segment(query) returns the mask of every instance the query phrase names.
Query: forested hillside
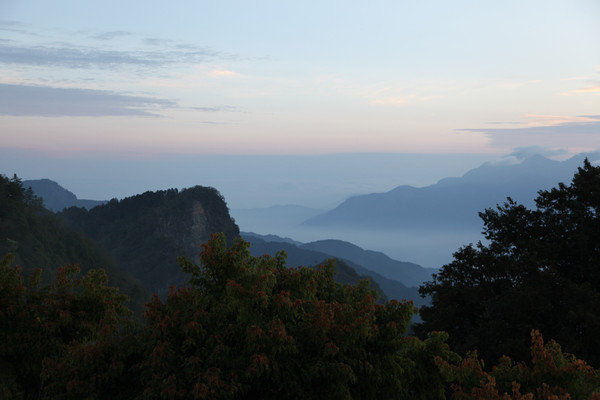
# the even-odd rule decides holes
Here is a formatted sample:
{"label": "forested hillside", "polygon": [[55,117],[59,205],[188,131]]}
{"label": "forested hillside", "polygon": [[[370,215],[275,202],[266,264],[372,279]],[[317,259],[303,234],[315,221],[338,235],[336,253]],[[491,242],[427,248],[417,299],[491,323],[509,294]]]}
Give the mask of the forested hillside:
{"label": "forested hillside", "polygon": [[110,276],[110,284],[120,288],[121,292],[128,295],[132,302],[128,305],[141,315],[142,305],[149,298],[150,294],[137,279],[120,268],[103,249],[83,234],[74,230],[61,218],[43,207],[41,200],[34,195],[31,189],[25,190],[20,180],[16,176],[10,179],[0,174],[0,257],[11,252],[15,258],[15,263],[21,266],[25,276],[30,276],[35,268],[42,270],[41,278],[43,283],[48,283],[54,278],[59,267],[69,264],[77,265],[85,272],[94,268],[104,268]]}
{"label": "forested hillside", "polygon": [[177,257],[186,256],[198,262],[202,243],[207,241],[211,233],[224,232],[230,244],[239,234],[239,228],[231,218],[225,201],[215,188],[198,186],[182,190],[172,189],[164,191],[149,192],[119,200],[114,199],[105,204],[89,210],[73,207],[66,209],[59,213],[74,229],[83,232],[103,247],[116,263],[122,268],[140,279],[151,292],[165,295],[170,285],[181,286],[188,277],[181,271],[176,262]]}

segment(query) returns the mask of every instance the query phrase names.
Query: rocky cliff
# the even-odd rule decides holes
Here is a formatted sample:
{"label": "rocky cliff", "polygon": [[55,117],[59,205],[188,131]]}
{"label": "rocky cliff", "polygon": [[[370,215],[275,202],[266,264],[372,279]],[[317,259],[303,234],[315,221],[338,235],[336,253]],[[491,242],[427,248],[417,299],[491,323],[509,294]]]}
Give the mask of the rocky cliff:
{"label": "rocky cliff", "polygon": [[225,201],[215,188],[197,186],[192,188],[181,190],[172,189],[164,191],[148,192],[121,200],[112,200],[106,204],[88,210],[72,207],[60,213],[73,227],[84,232],[101,245],[118,264],[122,268],[141,280],[152,293],[165,294],[170,285],[181,285],[188,278],[181,272],[175,258],[183,255],[198,263],[202,243],[206,243],[211,233],[224,232],[229,242],[239,236],[239,229],[231,217]]}

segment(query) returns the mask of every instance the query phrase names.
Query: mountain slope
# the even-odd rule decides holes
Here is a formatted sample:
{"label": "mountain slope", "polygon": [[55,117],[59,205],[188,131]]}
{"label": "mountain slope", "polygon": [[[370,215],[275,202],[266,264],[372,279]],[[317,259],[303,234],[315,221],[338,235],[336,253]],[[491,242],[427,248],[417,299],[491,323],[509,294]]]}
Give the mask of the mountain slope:
{"label": "mountain slope", "polygon": [[305,225],[387,229],[441,229],[445,230],[462,229],[476,229],[482,226],[477,212],[504,202],[508,196],[527,205],[531,205],[538,190],[550,188],[562,181],[569,181],[577,167],[581,165],[586,155],[595,160],[600,158],[600,153],[578,155],[562,162],[550,160],[541,156],[535,156],[525,159],[521,164],[493,166],[487,163],[466,173],[463,177],[442,179],[436,184],[422,188],[407,186],[400,186],[388,192],[363,195],[350,198],[331,211],[307,220]]}
{"label": "mountain slope", "polygon": [[[284,250],[287,255],[287,263],[288,267],[317,265],[330,258],[336,258],[346,264],[354,270],[360,279],[369,277],[378,285],[388,298],[402,300],[402,299],[411,300],[418,306],[428,302],[419,295],[417,288],[413,287],[408,287],[402,283],[386,277],[352,261],[343,257],[338,257],[322,252],[305,248],[287,242],[267,241],[262,239],[255,234],[247,235],[243,233],[241,237],[251,243],[251,252],[253,256],[258,256],[266,254],[273,256],[279,251]],[[354,281],[343,283],[356,283],[356,277]]]}
{"label": "mountain slope", "polygon": [[128,306],[141,316],[143,305],[149,299],[150,294],[139,281],[118,267],[103,249],[84,235],[73,230],[63,219],[43,207],[41,201],[34,196],[31,190],[25,190],[19,180],[15,178],[11,180],[0,175],[0,249],[0,257],[11,252],[15,257],[15,263],[21,266],[26,277],[36,268],[42,269],[42,283],[50,283],[54,278],[58,267],[68,264],[77,264],[83,273],[91,269],[102,268],[106,270],[110,279],[109,284],[120,288],[121,292],[128,295],[132,301]]}
{"label": "mountain slope", "polygon": [[180,269],[176,261],[177,256],[186,256],[198,263],[202,244],[206,242],[212,233],[224,232],[229,242],[239,236],[239,229],[231,218],[225,201],[215,188],[197,186],[192,188],[182,190],[172,189],[164,191],[148,192],[118,201],[116,199],[88,211],[82,208],[71,207],[60,213],[73,227],[85,233],[102,246],[107,252],[121,267],[140,279],[152,293],[165,294],[170,285],[182,285],[187,278]]}
{"label": "mountain slope", "polygon": [[37,180],[26,180],[22,182],[24,189],[29,187],[32,189],[36,196],[43,199],[44,207],[55,212],[60,211],[66,208],[75,206],[90,209],[96,206],[106,203],[106,201],[79,199],[71,192],[61,186],[57,183],[49,179],[41,179]]}
{"label": "mountain slope", "polygon": [[351,243],[339,240],[321,240],[301,245],[300,248],[323,252],[332,256],[345,259],[362,266],[368,270],[375,272],[387,278],[395,280],[409,287],[417,287],[426,281],[431,280],[431,275],[438,271],[433,269],[424,268],[417,264],[394,260],[383,253],[369,250],[365,250]]}

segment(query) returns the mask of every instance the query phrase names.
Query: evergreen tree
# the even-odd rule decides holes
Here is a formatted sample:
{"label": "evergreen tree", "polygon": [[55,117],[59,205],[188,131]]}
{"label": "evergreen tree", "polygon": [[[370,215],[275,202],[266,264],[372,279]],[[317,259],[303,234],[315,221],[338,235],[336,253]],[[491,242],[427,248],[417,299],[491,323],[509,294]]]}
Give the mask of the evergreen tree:
{"label": "evergreen tree", "polygon": [[463,247],[454,254],[454,261],[442,268],[439,274],[420,288],[421,295],[432,297],[432,305],[421,309],[422,323],[414,330],[421,336],[434,329],[449,332],[451,348],[460,352],[477,349],[488,364],[497,361],[503,354],[518,360],[526,359],[528,351],[527,336],[532,329],[538,329],[546,336],[559,342],[566,351],[584,359],[594,365],[600,365],[600,168],[585,160],[583,167],[579,168],[569,186],[562,183],[552,190],[539,192],[536,202],[537,209],[531,210],[509,199],[504,205],[479,213],[485,224],[485,237],[489,242]]}

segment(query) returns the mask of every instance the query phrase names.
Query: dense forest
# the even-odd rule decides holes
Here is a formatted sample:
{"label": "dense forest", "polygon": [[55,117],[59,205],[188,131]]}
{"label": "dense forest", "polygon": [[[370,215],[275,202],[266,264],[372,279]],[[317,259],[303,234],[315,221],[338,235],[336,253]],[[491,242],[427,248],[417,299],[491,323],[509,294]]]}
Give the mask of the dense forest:
{"label": "dense forest", "polygon": [[36,269],[40,269],[42,282],[49,283],[54,279],[58,266],[78,263],[84,272],[94,268],[104,268],[111,278],[111,284],[118,288],[131,299],[127,305],[141,314],[144,303],[152,295],[141,282],[119,267],[104,249],[83,233],[72,229],[66,221],[43,207],[41,199],[37,198],[30,189],[24,189],[20,180],[16,176],[11,179],[0,175],[0,255],[11,253],[16,264],[21,266],[23,274],[28,277]]}
{"label": "dense forest", "polygon": [[223,232],[230,244],[239,234],[239,228],[231,218],[225,200],[215,188],[196,186],[182,190],[172,189],[145,193],[120,200],[114,199],[105,204],[90,209],[71,207],[64,210],[58,214],[75,230],[83,233],[101,246],[123,270],[138,278],[151,293],[166,294],[170,285],[181,286],[188,278],[180,269],[175,261],[177,257],[183,255],[194,258],[198,261],[202,243],[207,241],[211,233]]}
{"label": "dense forest", "polygon": [[[408,335],[410,318],[418,311],[411,302],[390,300],[381,305],[366,281],[353,286],[335,282],[333,261],[316,268],[287,268],[285,255],[255,257],[250,254],[249,244],[240,239],[228,240],[224,234],[214,234],[202,246],[200,259],[178,258],[179,267],[189,278],[185,284],[171,288],[166,296],[154,296],[145,306],[143,321],[136,320],[126,306],[127,297],[107,283],[112,271],[96,268],[83,272],[69,264],[54,271],[54,279],[45,284],[40,271],[16,266],[28,262],[18,231],[27,220],[27,212],[12,204],[35,205],[37,200],[14,179],[2,178],[1,222],[5,249],[9,254],[0,264],[0,398],[230,399],[297,399],[301,398],[382,399],[600,399],[600,303],[599,281],[600,241],[600,169],[585,161],[570,184],[539,192],[534,210],[511,201],[482,213],[486,242],[465,246],[456,252],[453,260],[419,290],[432,299],[431,305],[420,309],[423,323],[414,327],[417,336]],[[12,209],[19,211],[21,221],[8,216]]]}

